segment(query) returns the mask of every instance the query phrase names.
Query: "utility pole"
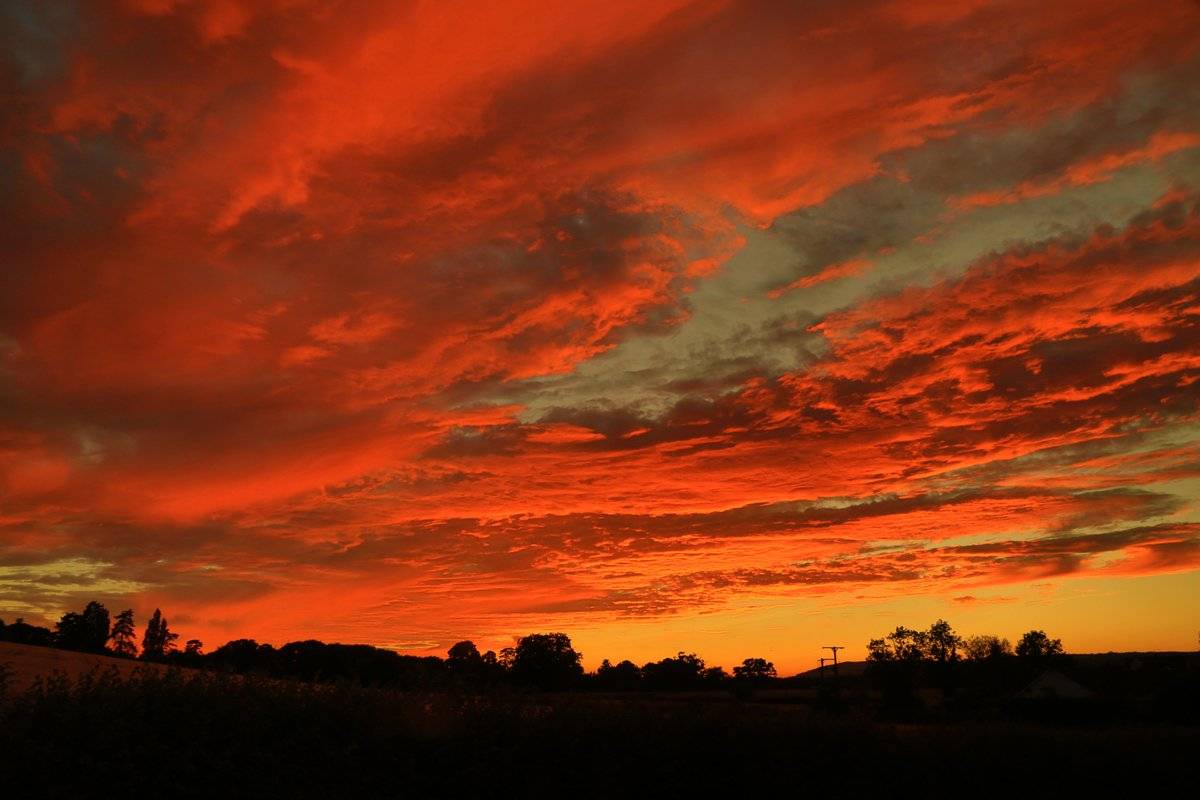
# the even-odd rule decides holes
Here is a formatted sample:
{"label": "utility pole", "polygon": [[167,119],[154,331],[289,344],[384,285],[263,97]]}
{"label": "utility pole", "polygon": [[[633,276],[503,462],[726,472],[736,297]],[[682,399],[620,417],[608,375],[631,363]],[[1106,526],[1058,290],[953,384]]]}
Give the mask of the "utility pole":
{"label": "utility pole", "polygon": [[832,653],[833,672],[835,677],[838,675],[838,671],[837,667],[838,663],[837,656],[837,651],[846,647],[842,646],[825,646],[821,649],[830,649]]}
{"label": "utility pole", "polygon": [[[839,696],[840,688],[839,683],[837,651],[844,648],[840,646],[826,646],[821,649],[831,649],[832,657],[819,657],[820,667],[820,677],[817,701],[817,707],[836,711],[843,706]],[[825,679],[825,669],[827,662],[832,666],[833,674],[830,680]]]}

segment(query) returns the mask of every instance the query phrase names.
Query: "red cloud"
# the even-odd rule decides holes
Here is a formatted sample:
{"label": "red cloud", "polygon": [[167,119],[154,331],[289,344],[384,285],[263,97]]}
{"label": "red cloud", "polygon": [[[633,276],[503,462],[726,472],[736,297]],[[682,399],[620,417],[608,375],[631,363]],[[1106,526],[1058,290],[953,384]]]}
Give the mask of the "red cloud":
{"label": "red cloud", "polygon": [[1026,181],[1010,189],[985,192],[951,200],[952,204],[961,208],[995,205],[1048,195],[1053,195],[1073,186],[1083,186],[1108,180],[1118,171],[1128,166],[1155,161],[1180,151],[1200,146],[1200,134],[1188,132],[1157,131],[1144,146],[1085,159],[1073,164],[1057,177],[1038,181]]}
{"label": "red cloud", "polygon": [[[138,600],[172,602],[210,631],[299,635],[312,607],[364,612],[355,626],[323,634],[425,641],[504,629],[522,614],[662,614],[718,605],[737,593],[823,592],[851,584],[926,588],[942,580],[975,586],[1036,575],[1156,573],[1196,564],[1188,510],[1152,484],[1195,476],[1195,444],[1170,437],[1196,419],[1199,222],[1187,181],[1124,229],[1013,246],[949,280],[890,286],[862,247],[816,262],[814,274],[738,286],[748,299],[831,282],[830,290],[880,278],[877,291],[829,314],[768,326],[730,299],[730,334],[789,349],[801,333],[813,347],[786,375],[709,352],[713,375],[683,383],[648,371],[625,377],[670,408],[635,401],[582,404],[551,382],[627,344],[653,349],[677,332],[755,227],[872,179],[913,180],[903,167],[940,143],[1040,136],[1048,122],[1110,102],[1133,73],[1174,81],[1197,54],[1192,4],[907,2],[813,3],[344,3],[146,0],[82,5],[78,13],[39,11],[38,27],[4,17],[20,47],[2,57],[6,107],[0,324],[0,560],[17,564],[86,563],[96,586],[134,580]],[[1136,146],[1094,147],[1065,167],[1050,157],[1014,178],[960,163],[936,201],[972,208],[1067,192],[1195,147],[1197,131],[1158,127]],[[542,391],[555,402],[540,418],[523,404]],[[63,600],[28,587],[21,608]],[[971,551],[970,536],[1000,543],[998,552]],[[420,622],[396,622],[399,608],[418,608]]]}

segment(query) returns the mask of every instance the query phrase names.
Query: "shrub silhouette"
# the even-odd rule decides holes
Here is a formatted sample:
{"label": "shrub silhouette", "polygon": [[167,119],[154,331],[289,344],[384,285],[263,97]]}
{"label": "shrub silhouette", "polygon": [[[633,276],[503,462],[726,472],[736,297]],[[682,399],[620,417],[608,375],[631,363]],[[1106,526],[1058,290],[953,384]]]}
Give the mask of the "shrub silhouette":
{"label": "shrub silhouette", "polygon": [[23,618],[18,618],[13,622],[6,625],[0,625],[0,639],[14,643],[48,647],[55,646],[54,632],[47,628],[26,623]]}

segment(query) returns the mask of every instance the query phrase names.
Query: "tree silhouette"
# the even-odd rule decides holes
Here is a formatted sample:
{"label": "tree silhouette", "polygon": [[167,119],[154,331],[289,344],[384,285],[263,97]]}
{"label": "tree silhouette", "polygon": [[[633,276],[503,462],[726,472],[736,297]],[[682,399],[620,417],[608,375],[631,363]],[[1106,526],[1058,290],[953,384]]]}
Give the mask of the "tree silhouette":
{"label": "tree silhouette", "polygon": [[944,691],[949,692],[955,686],[954,665],[958,659],[957,649],[961,641],[948,623],[939,619],[925,631],[900,626],[883,638],[871,640],[868,644],[869,673],[881,688],[884,714],[898,718],[907,718],[920,709],[920,701],[915,691],[919,674],[930,671]]}
{"label": "tree silhouette", "polygon": [[47,647],[54,646],[56,638],[54,632],[47,628],[26,623],[23,618],[18,617],[11,623],[0,629],[0,639],[15,643]]}
{"label": "tree silhouette", "polygon": [[931,660],[941,663],[951,663],[959,661],[958,648],[962,643],[962,638],[955,634],[949,623],[944,620],[940,619],[932,624],[926,636],[928,655]]}
{"label": "tree silhouette", "polygon": [[144,631],[142,643],[142,658],[148,660],[163,656],[162,638],[160,633],[163,623],[161,611],[156,608]]}
{"label": "tree silhouette", "polygon": [[760,682],[766,679],[776,677],[777,673],[774,664],[762,658],[746,658],[741,665],[732,668],[735,678]]}
{"label": "tree silhouette", "polygon": [[1012,655],[1012,647],[1008,640],[994,635],[978,635],[964,639],[963,648],[968,659],[973,661],[994,660],[1005,656]]}
{"label": "tree silhouette", "polygon": [[135,657],[137,650],[135,642],[136,632],[134,618],[134,613],[132,609],[126,609],[118,614],[114,620],[109,638],[112,643],[111,648],[113,653],[126,657]]}
{"label": "tree silhouette", "polygon": [[84,628],[86,632],[85,646],[88,652],[105,653],[110,630],[110,616],[108,610],[100,602],[92,601],[87,604],[82,615]]}
{"label": "tree silhouette", "polygon": [[641,682],[642,676],[640,668],[634,663],[628,660],[624,660],[615,665],[605,658],[596,672],[597,684],[602,688],[611,690],[626,691],[637,689]]}
{"label": "tree silhouette", "polygon": [[564,688],[576,682],[582,674],[581,655],[572,648],[570,638],[564,633],[531,634],[520,639],[515,649],[512,664],[512,676],[516,682],[547,689]]}
{"label": "tree silhouette", "polygon": [[55,625],[55,645],[61,648],[72,650],[82,650],[84,641],[86,637],[82,616],[75,612],[66,612]]}
{"label": "tree silhouette", "polygon": [[98,653],[103,653],[109,636],[109,615],[107,610],[100,602],[92,601],[87,604],[82,614],[68,612],[62,616],[56,626],[56,642],[57,646],[67,649]]}
{"label": "tree silhouette", "polygon": [[460,641],[449,649],[447,655],[447,665],[452,668],[471,668],[482,662],[482,658],[475,644],[470,641]]}
{"label": "tree silhouette", "polygon": [[511,673],[516,657],[517,652],[516,647],[508,647],[502,648],[497,657],[497,663],[503,671]]}
{"label": "tree silhouette", "polygon": [[933,677],[944,693],[948,695],[956,688],[959,657],[958,648],[962,643],[962,638],[955,633],[949,623],[939,618],[931,625],[926,637],[928,657],[932,663],[930,669]]}
{"label": "tree silhouette", "polygon": [[1050,639],[1043,630],[1032,630],[1025,633],[1021,638],[1016,647],[1016,655],[1024,659],[1035,660],[1040,660],[1063,654],[1064,650],[1060,639]]}
{"label": "tree silhouette", "polygon": [[260,644],[254,639],[239,639],[230,641],[216,649],[207,658],[213,663],[240,674],[246,674],[254,672],[266,672],[272,669],[277,656],[277,650],[270,644]]}
{"label": "tree silhouette", "polygon": [[674,690],[698,688],[704,680],[706,670],[704,660],[694,653],[687,653],[680,651],[675,657],[645,664],[642,668],[642,676],[650,689]]}
{"label": "tree silhouette", "polygon": [[926,632],[900,626],[884,638],[871,640],[868,644],[868,660],[875,662],[917,662],[925,659],[929,651],[929,638]]}
{"label": "tree silhouette", "polygon": [[202,654],[203,642],[197,639],[190,639],[185,643],[184,654],[188,656],[198,656]]}
{"label": "tree silhouette", "polygon": [[733,667],[734,679],[734,691],[737,696],[743,698],[749,697],[758,688],[768,680],[776,677],[776,669],[772,663],[762,658],[746,658],[741,665]]}
{"label": "tree silhouette", "polygon": [[458,680],[469,684],[483,681],[497,676],[498,670],[495,653],[489,650],[486,657],[480,653],[473,642],[464,640],[453,645],[448,651],[445,663],[447,668]]}
{"label": "tree silhouette", "polygon": [[165,616],[161,621],[160,635],[162,643],[162,652],[165,656],[174,650],[175,646],[174,642],[179,638],[179,634],[170,631]]}
{"label": "tree silhouette", "polygon": [[174,642],[179,635],[169,630],[167,619],[162,615],[160,609],[156,608],[145,630],[142,645],[142,658],[146,660],[161,660],[175,648]]}

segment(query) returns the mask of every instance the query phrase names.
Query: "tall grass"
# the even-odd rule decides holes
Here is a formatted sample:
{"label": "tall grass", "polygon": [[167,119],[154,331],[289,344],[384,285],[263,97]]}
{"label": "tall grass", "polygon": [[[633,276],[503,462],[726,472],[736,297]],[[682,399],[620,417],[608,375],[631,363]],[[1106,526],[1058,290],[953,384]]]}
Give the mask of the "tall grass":
{"label": "tall grass", "polygon": [[709,701],[657,703],[651,699],[514,693],[405,692],[346,685],[315,686],[285,681],[225,676],[192,671],[138,672],[125,679],[112,670],[94,672],[74,681],[58,676],[39,681],[26,691],[0,700],[0,760],[7,785],[29,787],[15,796],[100,797],[152,795],[178,797],[518,797],[559,795],[569,797],[745,795],[748,791],[833,792],[847,796],[877,791],[950,795],[985,782],[988,792],[1011,791],[1037,796],[1054,785],[1118,787],[1134,775],[1151,776],[1158,789],[1184,784],[1199,741],[1194,728],[1118,728],[1072,731],[1013,725],[898,726],[823,717],[792,708]]}

